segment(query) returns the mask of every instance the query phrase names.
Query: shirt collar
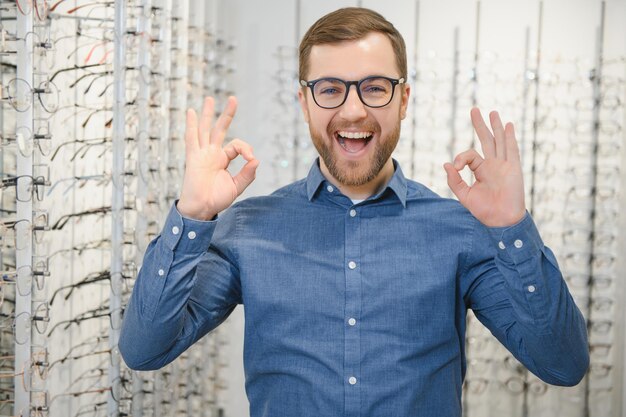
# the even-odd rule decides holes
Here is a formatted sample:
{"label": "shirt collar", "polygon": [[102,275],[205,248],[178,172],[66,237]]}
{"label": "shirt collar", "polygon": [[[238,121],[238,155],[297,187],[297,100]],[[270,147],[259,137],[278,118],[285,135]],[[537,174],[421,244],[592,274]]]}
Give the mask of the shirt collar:
{"label": "shirt collar", "polygon": [[[393,160],[394,170],[394,174],[386,186],[377,196],[382,195],[387,189],[391,189],[396,195],[404,207],[406,207],[407,189],[407,181],[403,174],[399,164],[394,158]],[[319,165],[319,158],[316,158],[309,171],[306,181],[307,194],[309,201],[312,201],[323,182],[326,180],[321,171]]]}

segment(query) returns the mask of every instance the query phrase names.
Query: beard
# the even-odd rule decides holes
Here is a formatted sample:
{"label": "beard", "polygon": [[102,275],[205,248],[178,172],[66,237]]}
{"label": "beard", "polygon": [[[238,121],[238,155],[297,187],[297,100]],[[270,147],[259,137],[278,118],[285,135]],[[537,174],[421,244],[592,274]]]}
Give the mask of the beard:
{"label": "beard", "polygon": [[[379,123],[367,120],[359,125],[343,123],[338,123],[332,120],[329,124],[326,133],[331,143],[326,142],[320,133],[309,124],[309,129],[313,143],[330,174],[341,184],[347,186],[361,186],[370,182],[376,178],[391,156],[399,140],[401,121],[398,117],[398,122],[385,138],[380,136],[381,129]],[[371,139],[367,146],[375,146],[374,150],[368,160],[354,161],[339,161],[339,155],[332,150],[333,141],[337,141],[333,132],[356,127],[362,130],[374,132],[375,139]]]}

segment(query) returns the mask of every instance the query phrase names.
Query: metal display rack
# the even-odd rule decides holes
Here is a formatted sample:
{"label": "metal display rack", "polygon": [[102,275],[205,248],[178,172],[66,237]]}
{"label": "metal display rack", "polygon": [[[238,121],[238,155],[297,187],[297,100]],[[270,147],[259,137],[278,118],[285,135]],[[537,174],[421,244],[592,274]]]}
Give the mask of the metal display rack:
{"label": "metal display rack", "polygon": [[[0,255],[2,278],[0,289],[0,416],[170,416],[179,415],[221,416],[220,395],[225,387],[222,379],[224,338],[217,329],[173,363],[157,372],[134,372],[125,367],[117,348],[123,313],[147,244],[155,237],[179,190],[184,166],[184,117],[187,106],[210,94],[222,101],[231,90],[228,79],[235,66],[219,67],[229,62],[235,44],[209,28],[214,17],[205,2],[160,0],[100,2],[3,0],[0,6],[0,55],[2,98],[0,116],[1,223]],[[207,75],[220,71],[219,82],[206,83]]]}

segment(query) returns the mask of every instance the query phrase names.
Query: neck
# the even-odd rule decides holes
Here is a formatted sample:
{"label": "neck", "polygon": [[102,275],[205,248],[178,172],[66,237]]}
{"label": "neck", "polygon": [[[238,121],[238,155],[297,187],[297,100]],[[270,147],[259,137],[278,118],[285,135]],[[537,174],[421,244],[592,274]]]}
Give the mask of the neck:
{"label": "neck", "polygon": [[341,192],[343,194],[353,200],[364,200],[377,193],[385,187],[392,177],[394,173],[394,169],[393,162],[391,158],[387,161],[379,173],[374,179],[367,183],[362,185],[356,186],[341,184],[337,179],[332,176],[321,158],[320,159],[320,169],[325,178],[338,188]]}

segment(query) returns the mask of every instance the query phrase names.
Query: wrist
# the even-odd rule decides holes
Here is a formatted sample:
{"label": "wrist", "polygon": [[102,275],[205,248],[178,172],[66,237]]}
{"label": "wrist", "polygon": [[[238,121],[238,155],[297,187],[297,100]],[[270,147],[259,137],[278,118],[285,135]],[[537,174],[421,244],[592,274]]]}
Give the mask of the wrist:
{"label": "wrist", "polygon": [[183,217],[194,220],[205,221],[209,221],[215,218],[215,216],[218,214],[211,211],[203,210],[187,205],[183,199],[179,199],[175,204],[178,211]]}
{"label": "wrist", "polygon": [[494,219],[488,222],[483,222],[484,225],[491,228],[506,228],[514,226],[518,224],[523,221],[526,216],[527,211],[525,209],[520,213],[502,218],[496,220]]}

